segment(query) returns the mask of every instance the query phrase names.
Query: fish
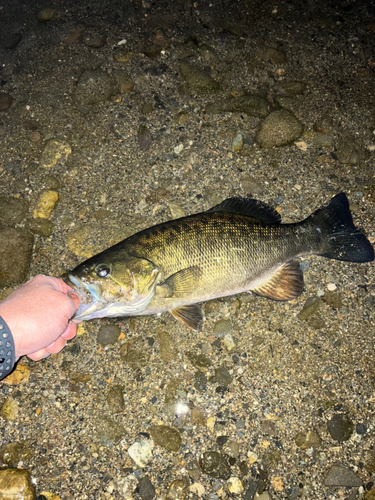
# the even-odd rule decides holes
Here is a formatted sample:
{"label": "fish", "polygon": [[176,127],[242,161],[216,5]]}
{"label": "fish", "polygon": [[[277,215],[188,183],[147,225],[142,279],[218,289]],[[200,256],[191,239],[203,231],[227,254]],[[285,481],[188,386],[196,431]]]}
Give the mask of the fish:
{"label": "fish", "polygon": [[315,255],[332,259],[357,263],[374,261],[374,249],[364,233],[354,225],[346,193],[340,193],[301,222],[283,224],[279,213],[264,202],[248,198],[229,198],[207,211],[165,222],[143,230],[81,263],[62,278],[77,291],[81,302],[72,321],[78,322],[97,318],[152,315],[168,311],[179,321],[196,331],[201,330],[203,319],[201,303],[213,299],[250,291],[276,301],[287,301],[297,298],[304,289],[303,276],[298,257]]}

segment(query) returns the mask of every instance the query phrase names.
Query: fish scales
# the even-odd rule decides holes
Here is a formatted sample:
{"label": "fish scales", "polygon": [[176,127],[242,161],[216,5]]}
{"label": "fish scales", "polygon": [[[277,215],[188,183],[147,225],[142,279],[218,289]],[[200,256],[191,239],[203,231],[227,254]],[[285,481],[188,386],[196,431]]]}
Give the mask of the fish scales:
{"label": "fish scales", "polygon": [[203,317],[199,302],[251,290],[256,293],[275,300],[289,300],[297,297],[303,291],[303,274],[295,257],[314,254],[333,259],[355,262],[369,262],[374,260],[374,249],[364,234],[354,226],[346,195],[342,192],[303,221],[293,224],[281,224],[280,215],[272,208],[258,200],[236,198],[228,199],[206,212],[166,222],[144,230],[134,235],[80,264],[65,277],[66,281],[76,289],[80,297],[81,303],[75,317],[76,321],[105,317],[157,314],[169,310],[174,317],[195,330],[199,330]]}

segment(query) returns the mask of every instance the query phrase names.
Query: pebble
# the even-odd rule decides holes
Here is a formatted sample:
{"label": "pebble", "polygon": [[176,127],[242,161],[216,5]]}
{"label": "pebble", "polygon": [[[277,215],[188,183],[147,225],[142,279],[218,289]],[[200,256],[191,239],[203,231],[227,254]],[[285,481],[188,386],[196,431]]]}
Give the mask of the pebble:
{"label": "pebble", "polygon": [[5,197],[0,197],[0,226],[7,226],[12,227],[22,222],[26,216],[28,212],[29,208],[29,203],[25,200],[21,198]]}
{"label": "pebble", "polygon": [[122,413],[125,409],[124,394],[125,386],[118,384],[110,384],[108,387],[108,391],[106,399],[106,403],[111,414],[115,414]]}
{"label": "pebble", "polygon": [[187,497],[187,487],[186,483],[182,480],[178,479],[173,481],[172,482],[169,487],[167,493],[166,500],[185,500]]}
{"label": "pebble", "polygon": [[332,292],[328,292],[324,294],[324,298],[323,299],[325,303],[334,308],[339,309],[342,307],[342,303],[340,295],[337,293]]}
{"label": "pebble", "polygon": [[174,153],[178,155],[179,154],[181,153],[184,148],[184,145],[181,143],[175,147],[174,148]]}
{"label": "pebble", "polygon": [[251,465],[257,462],[258,460],[258,455],[254,452],[250,451],[247,453],[248,459],[248,461],[250,464]]}
{"label": "pebble", "polygon": [[333,439],[340,442],[349,440],[354,430],[354,425],[348,415],[342,414],[334,414],[331,419],[327,423],[327,428],[330,434]]}
{"label": "pebble", "polygon": [[303,432],[299,432],[297,435],[295,439],[296,445],[300,448],[304,450],[312,448],[316,449],[320,447],[322,443],[322,440],[318,433],[314,430],[310,430],[312,431]]}
{"label": "pebble", "polygon": [[8,287],[14,285],[18,285],[22,283],[26,280],[28,274],[31,261],[34,242],[34,236],[27,230],[19,228],[0,228],[0,287]]}
{"label": "pebble", "polygon": [[20,462],[28,462],[33,458],[34,454],[34,450],[29,441],[27,440],[23,440],[18,442],[12,442],[7,444],[0,449],[0,460],[4,463],[2,464],[11,467],[17,467]]}
{"label": "pebble", "polygon": [[71,146],[66,142],[58,141],[54,139],[50,139],[46,144],[40,158],[40,165],[44,168],[51,168],[55,166],[59,163],[64,163],[71,153]]}
{"label": "pebble", "polygon": [[223,342],[228,351],[228,352],[232,352],[236,347],[236,345],[232,336],[230,333],[228,333],[224,335]]}
{"label": "pebble", "polygon": [[209,451],[202,454],[199,459],[199,465],[202,471],[207,474],[217,479],[222,479],[226,480],[230,478],[231,473],[229,465],[225,457],[219,453],[214,451]]}
{"label": "pebble", "polygon": [[20,500],[35,500],[36,498],[35,490],[29,471],[22,469],[17,469],[9,468],[0,470],[0,498],[3,500],[11,500],[15,499]]}
{"label": "pebble", "polygon": [[271,496],[270,496],[269,492],[265,491],[263,492],[258,496],[256,500],[271,500]]}
{"label": "pebble", "polygon": [[3,93],[3,94],[0,95],[0,112],[4,112],[8,110],[11,106],[13,101],[13,98],[8,94]]}
{"label": "pebble", "polygon": [[122,439],[123,439],[126,433],[125,429],[122,424],[119,423],[108,416],[103,415],[95,420],[95,431],[96,435],[99,439],[102,446],[108,447],[112,447]]}
{"label": "pebble", "polygon": [[136,442],[131,445],[128,450],[129,455],[139,467],[145,467],[152,458],[152,451],[154,447],[154,442],[151,440],[143,440],[145,441]]}
{"label": "pebble", "polygon": [[333,290],[334,292],[337,288],[337,287],[334,283],[330,283],[328,284],[327,285],[327,289],[332,292]]}
{"label": "pebble", "polygon": [[48,21],[52,19],[55,15],[55,10],[49,7],[43,7],[38,11],[37,18],[41,21]]}
{"label": "pebble", "polygon": [[212,103],[206,104],[206,110],[207,114],[237,113],[244,113],[250,116],[261,118],[265,118],[270,112],[270,105],[266,99],[257,95],[243,95],[245,96],[233,97],[221,100],[216,100]]}
{"label": "pebble", "polygon": [[357,487],[362,486],[362,479],[355,473],[350,469],[341,465],[333,465],[328,472],[323,483],[327,486]]}
{"label": "pebble", "polygon": [[195,494],[199,496],[201,496],[205,493],[205,489],[203,485],[199,483],[196,482],[191,485],[190,484],[189,490],[190,492]]}
{"label": "pebble", "polygon": [[132,339],[123,346],[120,351],[120,356],[122,360],[129,364],[135,370],[147,366],[150,357],[150,353],[145,344],[141,338]]}
{"label": "pebble", "polygon": [[203,371],[207,370],[212,364],[212,361],[207,357],[203,354],[197,354],[192,351],[188,351],[186,354],[187,357],[192,364],[194,366],[199,369]]}
{"label": "pebble", "polygon": [[199,369],[194,375],[194,380],[193,384],[196,389],[201,392],[206,390],[207,386],[207,378]]}
{"label": "pebble", "polygon": [[181,445],[181,436],[177,429],[164,425],[158,425],[150,427],[150,433],[152,438],[155,443],[164,448],[169,452],[173,452],[178,451]]}
{"label": "pebble", "polygon": [[178,351],[174,340],[170,334],[166,332],[162,331],[158,333],[158,338],[160,346],[160,355],[163,361],[167,363],[174,360],[178,358]]}
{"label": "pebble", "polygon": [[132,500],[134,491],[137,489],[138,483],[138,479],[133,474],[129,474],[129,475],[123,478],[118,479],[116,483],[116,488],[119,494],[123,500]]}
{"label": "pebble", "polygon": [[218,336],[222,336],[233,329],[231,322],[225,319],[223,319],[215,323],[213,331],[213,335]]}
{"label": "pebble", "polygon": [[16,367],[11,374],[6,377],[6,378],[2,380],[2,383],[7,385],[11,385],[11,386],[20,384],[25,383],[29,380],[30,373],[30,369],[28,366],[21,363],[17,363]]}
{"label": "pebble", "polygon": [[0,416],[8,420],[13,421],[17,419],[19,411],[19,407],[17,401],[13,398],[10,396],[5,399],[5,400],[0,409]]}
{"label": "pebble", "polygon": [[174,203],[169,203],[168,205],[172,218],[175,219],[187,216],[185,210],[181,206]]}
{"label": "pebble", "polygon": [[252,177],[244,177],[241,182],[241,186],[243,190],[246,194],[258,195],[262,195],[264,190],[262,185]]}
{"label": "pebble", "polygon": [[103,346],[112,345],[116,343],[121,334],[121,330],[119,326],[117,325],[102,325],[99,329],[98,335],[97,338],[98,343]]}
{"label": "pebble", "polygon": [[218,367],[220,368],[215,369],[215,372],[214,379],[219,385],[224,386],[230,385],[232,382],[232,377],[229,372],[227,368],[224,366]]}
{"label": "pebble", "polygon": [[98,28],[94,26],[88,26],[83,32],[81,37],[84,44],[85,45],[92,48],[100,48],[104,46],[106,42],[107,35]]}
{"label": "pebble", "polygon": [[232,145],[232,151],[234,152],[238,152],[241,150],[242,150],[244,144],[243,139],[243,134],[239,133],[241,134],[237,134],[233,140]]}
{"label": "pebble", "polygon": [[141,478],[138,485],[138,491],[140,496],[142,500],[151,500],[155,497],[156,491],[155,493],[155,488],[148,477],[146,476],[142,478]]}
{"label": "pebble", "polygon": [[115,83],[113,78],[105,71],[97,69],[98,70],[85,70],[82,74],[73,93],[73,97],[77,107],[83,114],[87,114],[94,107],[110,99],[114,92],[115,88]]}
{"label": "pebble", "polygon": [[127,94],[131,93],[134,87],[134,82],[129,74],[122,70],[115,70],[114,72],[114,76],[119,87],[121,93],[126,94]]}
{"label": "pebble", "polygon": [[298,314],[298,318],[301,320],[306,320],[316,313],[319,308],[321,304],[321,299],[317,297],[308,297],[302,309]]}
{"label": "pebble", "polygon": [[58,200],[59,196],[57,191],[51,190],[46,190],[41,193],[35,207],[33,211],[33,215],[34,219],[40,218],[43,219],[48,219],[50,216]]}
{"label": "pebble", "polygon": [[179,70],[189,89],[195,92],[200,95],[201,94],[216,92],[220,89],[220,84],[211,77],[206,69],[196,66],[185,61],[181,61],[179,64]]}
{"label": "pebble", "polygon": [[342,162],[342,163],[350,165],[354,165],[359,163],[363,155],[362,148],[349,136],[343,136],[340,140],[337,146],[335,153],[337,157],[338,161]]}
{"label": "pebble", "polygon": [[191,411],[191,418],[194,425],[206,426],[207,420],[207,414],[205,410],[200,408],[193,408]]}
{"label": "pebble", "polygon": [[152,137],[150,132],[146,126],[142,125],[141,125],[138,130],[137,136],[138,144],[140,148],[142,151],[146,151],[150,148],[152,141]]}
{"label": "pebble", "polygon": [[295,116],[285,109],[280,109],[272,112],[267,116],[261,124],[256,136],[256,141],[262,148],[269,148],[283,146],[293,142],[303,133],[303,125]]}

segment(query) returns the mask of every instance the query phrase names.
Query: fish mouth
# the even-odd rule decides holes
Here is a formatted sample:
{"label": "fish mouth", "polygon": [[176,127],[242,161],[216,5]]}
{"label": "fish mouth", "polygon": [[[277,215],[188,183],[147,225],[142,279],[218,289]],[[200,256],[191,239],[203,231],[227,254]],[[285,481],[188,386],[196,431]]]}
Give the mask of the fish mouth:
{"label": "fish mouth", "polygon": [[76,291],[80,299],[80,303],[78,308],[72,319],[75,322],[77,322],[106,317],[114,317],[136,315],[145,310],[155,294],[155,290],[156,280],[146,296],[140,296],[135,293],[135,298],[131,301],[121,301],[121,299],[116,301],[110,300],[106,300],[103,296],[103,289],[100,284],[88,283],[70,274],[63,277],[64,281]]}

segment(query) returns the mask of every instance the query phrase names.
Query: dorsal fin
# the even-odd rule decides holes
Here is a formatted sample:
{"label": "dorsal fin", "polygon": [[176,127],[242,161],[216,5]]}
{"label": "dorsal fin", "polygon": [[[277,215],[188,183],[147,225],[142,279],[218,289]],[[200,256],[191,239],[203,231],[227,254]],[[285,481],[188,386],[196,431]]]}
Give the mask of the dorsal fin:
{"label": "dorsal fin", "polygon": [[303,275],[299,263],[292,260],[279,267],[269,278],[256,288],[251,290],[255,293],[267,297],[271,299],[280,301],[291,300],[299,296],[303,290]]}
{"label": "dorsal fin", "polygon": [[226,200],[207,211],[210,212],[223,212],[232,213],[249,216],[257,221],[260,221],[266,224],[280,224],[281,218],[278,212],[274,209],[261,201],[255,199],[234,197]]}

